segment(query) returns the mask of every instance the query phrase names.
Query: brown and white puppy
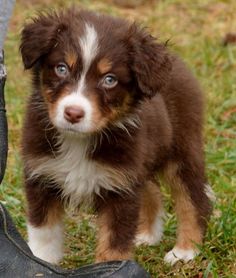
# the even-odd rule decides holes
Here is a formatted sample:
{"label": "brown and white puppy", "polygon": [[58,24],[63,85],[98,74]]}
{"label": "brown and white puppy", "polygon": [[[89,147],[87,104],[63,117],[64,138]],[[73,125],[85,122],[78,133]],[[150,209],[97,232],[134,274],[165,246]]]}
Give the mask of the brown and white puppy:
{"label": "brown and white puppy", "polygon": [[63,255],[63,228],[62,221],[64,206],[77,210],[82,203],[91,204],[97,213],[99,230],[96,254],[96,261],[128,259],[132,256],[133,244],[154,244],[161,239],[163,211],[156,173],[162,174],[170,185],[175,204],[178,221],[177,241],[175,247],[164,257],[167,262],[174,263],[178,260],[188,261],[194,257],[197,252],[196,244],[201,244],[206,228],[206,222],[211,212],[207,183],[204,171],[203,142],[202,137],[203,105],[202,94],[196,81],[182,62],[176,57],[168,52],[165,45],[159,43],[144,30],[123,20],[76,9],[70,9],[64,12],[41,15],[25,27],[22,33],[21,51],[25,68],[32,69],[33,89],[28,104],[23,131],[23,138],[22,142],[26,192],[28,203],[28,227],[29,245],[36,256],[52,263],[58,263]]}

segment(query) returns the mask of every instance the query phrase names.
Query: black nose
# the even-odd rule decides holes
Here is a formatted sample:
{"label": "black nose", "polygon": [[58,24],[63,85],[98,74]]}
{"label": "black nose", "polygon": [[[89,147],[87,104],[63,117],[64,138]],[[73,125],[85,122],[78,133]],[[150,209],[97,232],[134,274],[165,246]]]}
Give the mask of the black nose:
{"label": "black nose", "polygon": [[73,124],[80,122],[80,120],[84,117],[85,113],[83,109],[78,106],[69,106],[65,108],[64,114],[64,118],[68,121]]}

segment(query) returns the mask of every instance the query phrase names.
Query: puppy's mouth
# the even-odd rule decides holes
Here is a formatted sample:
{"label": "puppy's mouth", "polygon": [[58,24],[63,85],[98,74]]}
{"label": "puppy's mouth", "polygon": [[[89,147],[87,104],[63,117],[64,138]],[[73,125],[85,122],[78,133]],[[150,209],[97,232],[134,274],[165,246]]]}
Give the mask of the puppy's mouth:
{"label": "puppy's mouth", "polygon": [[74,126],[70,124],[63,126],[58,126],[54,124],[54,125],[59,132],[65,134],[71,135],[85,137],[94,133],[95,131],[93,129],[89,128],[82,127],[76,126]]}

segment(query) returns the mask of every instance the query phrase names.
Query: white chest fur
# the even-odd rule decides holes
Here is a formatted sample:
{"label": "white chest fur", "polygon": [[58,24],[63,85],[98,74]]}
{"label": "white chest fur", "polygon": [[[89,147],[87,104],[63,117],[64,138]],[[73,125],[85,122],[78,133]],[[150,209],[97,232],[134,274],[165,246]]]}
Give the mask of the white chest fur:
{"label": "white chest fur", "polygon": [[90,201],[95,194],[100,194],[101,188],[114,191],[118,190],[129,190],[128,182],[129,178],[125,173],[107,165],[103,165],[87,158],[87,151],[90,143],[88,139],[84,138],[78,138],[70,137],[63,139],[59,150],[54,157],[48,156],[38,158],[34,158],[27,162],[31,169],[31,177],[36,177],[41,176],[54,181],[56,185],[62,189],[62,196],[68,201],[71,208],[77,207],[82,201]]}

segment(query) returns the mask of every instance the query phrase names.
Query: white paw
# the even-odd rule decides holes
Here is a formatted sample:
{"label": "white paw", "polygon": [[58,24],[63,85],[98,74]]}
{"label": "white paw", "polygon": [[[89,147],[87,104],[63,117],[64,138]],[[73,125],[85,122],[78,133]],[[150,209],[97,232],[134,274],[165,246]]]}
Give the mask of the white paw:
{"label": "white paw", "polygon": [[45,245],[40,247],[39,246],[35,246],[35,244],[33,244],[33,245],[29,243],[29,246],[34,255],[42,260],[43,260],[52,264],[59,264],[63,257],[63,253],[61,249],[59,252],[58,248],[56,248],[50,244]]}
{"label": "white paw", "polygon": [[63,256],[63,229],[61,225],[55,225],[52,227],[43,227],[37,228],[30,225],[28,225],[28,244],[31,250],[35,256],[39,258],[52,264],[58,264],[61,260]]}
{"label": "white paw", "polygon": [[151,232],[141,233],[136,235],[135,243],[137,247],[138,246],[143,244],[148,245],[154,245],[160,242],[161,239],[163,234],[163,223],[164,213],[162,212],[160,212],[155,221],[152,227]]}
{"label": "white paw", "polygon": [[185,263],[193,259],[198,254],[197,250],[189,249],[181,249],[177,247],[175,247],[165,255],[164,260],[165,262],[170,264],[173,265],[177,262],[180,261],[184,261]]}
{"label": "white paw", "polygon": [[162,235],[158,235],[158,237],[157,237],[154,235],[146,233],[141,233],[136,236],[135,242],[136,246],[143,245],[141,244],[150,245],[154,245],[160,242]]}

